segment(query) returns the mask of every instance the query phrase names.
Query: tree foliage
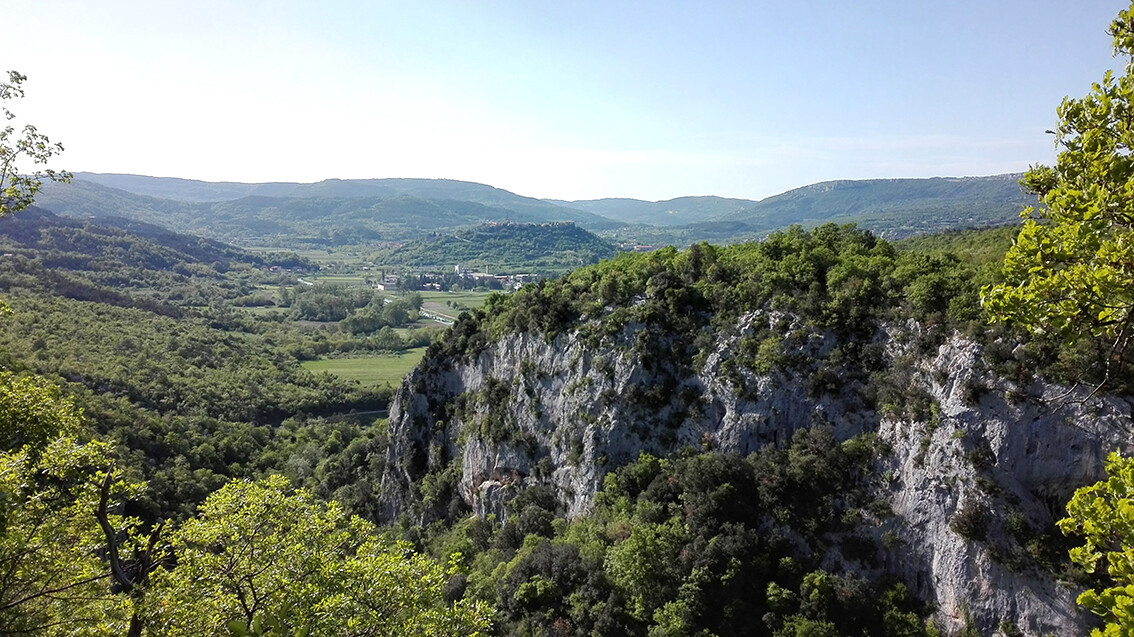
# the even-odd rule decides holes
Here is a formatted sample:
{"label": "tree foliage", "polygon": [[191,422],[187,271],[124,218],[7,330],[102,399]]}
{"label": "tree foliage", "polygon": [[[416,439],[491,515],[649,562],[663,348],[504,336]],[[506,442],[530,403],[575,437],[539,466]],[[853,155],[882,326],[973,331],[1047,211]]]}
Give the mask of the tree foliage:
{"label": "tree foliage", "polygon": [[74,436],[84,434],[81,413],[47,381],[1,372],[0,377],[0,430],[9,444],[0,457],[0,632],[48,635],[160,634],[315,635],[478,635],[489,628],[492,613],[485,604],[472,602],[445,603],[445,589],[454,573],[404,545],[384,539],[371,523],[346,515],[337,503],[319,501],[307,490],[292,490],[286,478],[276,475],[257,482],[234,480],[206,499],[197,516],[164,536],[160,524],[146,531],[140,520],[121,514],[125,501],[138,497],[146,485],[123,477],[106,442],[79,443]]}
{"label": "tree foliage", "polygon": [[[109,566],[98,556],[105,551],[105,538],[93,515],[99,503],[101,479],[114,468],[107,458],[109,450],[107,445],[94,442],[81,445],[70,437],[58,437],[37,453],[25,446],[21,450],[0,453],[0,499],[6,505],[0,533],[0,634],[27,632],[52,635],[90,634],[105,631],[122,633],[129,620],[130,600],[111,592]],[[114,490],[118,500],[141,486],[117,480]],[[109,517],[118,529],[130,529],[136,522],[114,515]]]}
{"label": "tree foliage", "polygon": [[[41,186],[43,177],[55,181],[70,181],[70,173],[39,167],[46,164],[55,155],[64,151],[61,143],[53,143],[33,125],[25,125],[18,132],[15,126],[9,123],[0,132],[0,216],[21,210],[30,205]],[[23,83],[28,78],[19,72],[13,70],[8,72],[8,81],[0,83],[0,101],[5,119],[9,122],[16,118],[9,108],[9,101],[24,97]],[[29,172],[24,172],[28,161],[34,168]]]}
{"label": "tree foliage", "polygon": [[[1134,2],[1109,25],[1115,53],[1125,59],[1124,72],[1117,76],[1109,70],[1084,98],[1065,98],[1057,110],[1060,122],[1055,132],[1060,151],[1055,167],[1035,166],[1025,174],[1021,184],[1041,197],[1042,208],[1024,210],[1024,225],[1003,263],[1004,283],[982,289],[983,304],[995,319],[1008,319],[1038,334],[1052,334],[1072,343],[1101,343],[1102,381],[1096,388],[1128,382],[1127,356],[1134,338],[1134,92]],[[1115,452],[1106,462],[1107,480],[1079,489],[1067,505],[1068,517],[1058,522],[1063,533],[1084,535],[1087,543],[1070,551],[1071,559],[1092,574],[1104,562],[1112,584],[1085,591],[1077,601],[1106,620],[1103,628],[1094,630],[1092,635],[1128,635],[1134,633],[1134,483],[1134,463]]]}
{"label": "tree foliage", "polygon": [[[108,630],[121,632],[129,618],[130,599],[111,594],[109,566],[100,556],[106,552],[105,535],[96,522],[95,512],[104,498],[118,502],[138,494],[142,485],[122,478],[113,465],[110,445],[98,442],[80,443],[75,437],[83,433],[83,418],[72,402],[61,396],[58,388],[43,379],[0,370],[0,486],[0,633],[85,634]],[[125,544],[132,544],[137,521],[107,511],[106,522],[121,532]]]}
{"label": "tree foliage", "polygon": [[259,482],[233,481],[209,497],[198,515],[171,536],[178,563],[172,570],[157,573],[148,599],[151,627],[162,634],[218,634],[227,631],[240,635],[475,635],[489,628],[489,610],[483,603],[461,602],[447,607],[443,595],[449,573],[439,565],[411,551],[408,546],[383,540],[370,523],[345,515],[337,504],[320,502],[305,490],[291,490],[286,479],[275,475]]}
{"label": "tree foliage", "polygon": [[1071,559],[1092,574],[1103,564],[1112,581],[1110,585],[1085,591],[1078,598],[1079,603],[1104,619],[1105,627],[1091,632],[1096,636],[1114,636],[1134,634],[1134,459],[1124,457],[1117,453],[1111,453],[1106,462],[1107,479],[1077,490],[1067,507],[1068,517],[1058,522],[1063,533],[1083,535],[1086,543],[1071,550]]}
{"label": "tree foliage", "polygon": [[878,320],[901,312],[908,299],[914,299],[908,315],[935,323],[948,317],[965,320],[977,301],[967,267],[955,258],[898,252],[893,245],[853,226],[827,225],[807,231],[798,226],[769,235],[764,241],[720,247],[697,243],[684,252],[668,248],[649,253],[625,253],[596,265],[575,270],[560,279],[525,287],[512,295],[490,297],[486,306],[488,331],[493,338],[508,332],[541,332],[550,337],[589,320],[600,319],[610,331],[635,321],[663,326],[674,332],[695,334],[704,327],[727,329],[742,313],[758,310],[775,310],[794,313],[818,327],[849,333],[871,329]]}
{"label": "tree foliage", "polygon": [[[858,532],[856,521],[875,515],[870,469],[878,450],[871,435],[839,443],[825,426],[798,431],[787,447],[767,446],[748,456],[687,451],[660,459],[643,453],[638,460],[608,473],[587,517],[531,525],[537,514],[563,515],[552,492],[531,488],[510,501],[507,520],[463,520],[428,541],[438,557],[457,552],[471,561],[464,598],[482,599],[499,607],[501,632],[517,636],[672,635],[850,635],[925,636],[935,634],[924,621],[927,610],[883,573],[867,580],[857,575],[861,564],[876,568],[880,546]],[[823,559],[837,545],[850,566],[844,568]]]}
{"label": "tree foliage", "polygon": [[1122,11],[1109,28],[1116,54],[1125,57],[1125,72],[1117,77],[1109,70],[1084,98],[1065,98],[1058,110],[1057,144],[1062,148],[1054,167],[1036,166],[1026,173],[1021,183],[1041,196],[1041,207],[1024,210],[1024,225],[1004,260],[1004,284],[983,289],[984,305],[995,318],[1010,319],[1038,333],[1052,333],[1071,339],[1082,336],[1107,338],[1111,357],[1121,359],[1134,338],[1134,209],[1134,45],[1134,8]]}
{"label": "tree foliage", "polygon": [[59,388],[38,376],[20,376],[5,370],[0,370],[0,448],[14,451],[25,447],[34,452],[41,450],[51,440],[61,434],[76,434],[81,427],[81,414],[70,401],[62,399]]}

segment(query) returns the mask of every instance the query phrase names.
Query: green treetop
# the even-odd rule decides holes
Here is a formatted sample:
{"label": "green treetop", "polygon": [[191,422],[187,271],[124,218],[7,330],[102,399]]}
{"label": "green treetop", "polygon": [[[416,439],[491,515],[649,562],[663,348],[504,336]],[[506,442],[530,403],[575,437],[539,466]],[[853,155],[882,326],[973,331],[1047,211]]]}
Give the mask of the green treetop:
{"label": "green treetop", "polygon": [[1067,506],[1068,518],[1061,520],[1058,525],[1066,534],[1074,533],[1085,537],[1087,543],[1071,550],[1071,558],[1088,572],[1094,573],[1100,564],[1104,565],[1112,580],[1111,585],[1082,592],[1077,601],[1106,621],[1104,628],[1092,631],[1093,636],[1114,636],[1134,634],[1134,460],[1112,452],[1107,461],[1108,479],[1078,490]]}
{"label": "green treetop", "polygon": [[443,588],[452,573],[406,546],[384,540],[371,523],[347,515],[333,502],[323,504],[303,489],[292,490],[284,477],[273,476],[258,482],[232,481],[209,497],[197,516],[170,536],[178,560],[174,569],[156,572],[148,599],[150,628],[162,635],[204,635],[208,634],[341,636],[412,635],[423,637],[481,636],[490,628],[491,612],[484,604],[464,601],[446,605]]}
{"label": "green treetop", "polygon": [[[24,209],[31,204],[45,177],[54,181],[71,181],[70,173],[39,167],[46,164],[53,156],[64,151],[61,143],[53,143],[33,125],[25,125],[17,132],[16,127],[9,123],[0,132],[0,216]],[[28,78],[16,71],[8,71],[8,82],[0,82],[0,107],[6,120],[10,122],[16,117],[9,108],[10,101],[25,96],[22,84]],[[21,169],[26,167],[28,162],[35,168],[30,172],[21,173]]]}
{"label": "green treetop", "polygon": [[[1109,28],[1116,54],[1127,58],[1123,74],[1117,76],[1108,70],[1087,96],[1078,99],[1066,98],[1057,110],[1061,121],[1054,134],[1061,149],[1055,167],[1037,166],[1026,173],[1021,183],[1041,196],[1042,208],[1024,211],[1025,224],[1006,256],[1003,271],[1006,283],[982,290],[985,307],[995,318],[1010,319],[1036,333],[1056,334],[1072,342],[1083,337],[1101,339],[1108,349],[1102,386],[1119,379],[1113,363],[1123,364],[1134,334],[1134,156],[1134,4],[1119,13]],[[1134,635],[1134,463],[1115,452],[1106,461],[1107,480],[1079,489],[1068,505],[1068,517],[1058,523],[1063,532],[1084,536],[1086,544],[1071,550],[1071,558],[1091,573],[1104,564],[1112,581],[1080,595],[1078,602],[1104,619],[1104,626],[1091,632],[1095,635]]]}
{"label": "green treetop", "polygon": [[1060,122],[1055,133],[1060,150],[1055,167],[1035,166],[1025,174],[1022,183],[1041,197],[1041,208],[1024,210],[1024,227],[1004,259],[1004,284],[983,289],[984,306],[995,318],[1010,319],[1035,332],[1057,334],[1072,340],[1080,335],[1106,338],[1112,355],[1119,358],[1131,343],[1134,299],[1134,156],[1134,15],[1134,6],[1119,13],[1108,31],[1114,40],[1115,54],[1126,58],[1124,73],[1116,76],[1109,70],[1083,99],[1065,98],[1058,110]]}

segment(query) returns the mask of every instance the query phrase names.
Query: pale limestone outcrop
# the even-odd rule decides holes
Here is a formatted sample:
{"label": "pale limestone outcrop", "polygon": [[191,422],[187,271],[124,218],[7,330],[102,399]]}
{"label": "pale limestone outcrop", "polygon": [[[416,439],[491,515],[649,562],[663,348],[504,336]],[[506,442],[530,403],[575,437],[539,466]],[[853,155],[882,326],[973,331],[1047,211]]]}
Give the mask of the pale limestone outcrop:
{"label": "pale limestone outcrop", "polygon": [[[437,470],[456,462],[460,468],[459,493],[478,515],[505,518],[510,497],[523,485],[553,484],[571,517],[587,512],[606,472],[635,459],[641,452],[663,455],[685,446],[746,454],[766,444],[786,442],[798,428],[830,424],[840,439],[875,430],[892,450],[878,461],[883,495],[894,513],[871,530],[889,546],[884,565],[901,575],[918,597],[937,603],[936,621],[949,634],[970,620],[989,634],[1004,621],[1031,635],[1083,633],[1089,619],[1073,604],[1077,592],[1035,568],[1010,568],[994,557],[994,547],[1007,541],[1003,523],[992,523],[983,542],[960,536],[950,524],[967,505],[1001,519],[1009,508],[1031,528],[1049,526],[1073,488],[1099,479],[1107,451],[1131,447],[1131,403],[1116,397],[1087,397],[1088,392],[1041,384],[1021,388],[989,372],[978,345],[955,335],[928,355],[914,357],[911,391],[927,392],[937,406],[935,415],[920,421],[880,415],[861,400],[861,379],[830,393],[809,390],[807,370],[775,369],[761,375],[747,368],[726,369],[739,340],[756,324],[784,322],[784,315],[744,315],[731,335],[718,340],[692,370],[664,357],[647,365],[632,345],[643,326],[630,325],[600,349],[576,330],[548,341],[534,334],[509,334],[467,361],[427,359],[407,377],[391,408],[389,454],[383,484],[388,516],[412,510],[428,518],[415,493],[427,468]],[[917,324],[880,328],[873,341],[884,346],[887,362],[910,356]],[[830,334],[811,334],[791,345],[801,359],[822,355],[835,344]]]}

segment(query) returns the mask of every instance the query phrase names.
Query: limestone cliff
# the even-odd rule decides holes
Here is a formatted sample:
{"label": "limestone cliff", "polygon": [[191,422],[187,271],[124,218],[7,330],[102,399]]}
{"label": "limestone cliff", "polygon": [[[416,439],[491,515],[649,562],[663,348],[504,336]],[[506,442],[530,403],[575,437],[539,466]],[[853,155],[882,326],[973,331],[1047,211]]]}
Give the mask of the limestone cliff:
{"label": "limestone cliff", "polygon": [[[876,460],[880,495],[887,499],[892,513],[866,525],[881,547],[882,569],[898,574],[918,597],[936,604],[935,623],[950,635],[970,622],[987,635],[1006,622],[1028,635],[1083,634],[1090,620],[1073,602],[1078,591],[1020,557],[1026,534],[1049,528],[1074,488],[1099,479],[1107,451],[1131,448],[1131,402],[1117,397],[1088,397],[1088,391],[1035,382],[1024,386],[994,374],[979,345],[958,335],[927,344],[917,323],[883,324],[859,345],[866,354],[854,360],[830,360],[842,337],[808,327],[790,314],[765,310],[743,313],[731,328],[708,333],[698,356],[690,358],[669,337],[632,322],[598,340],[583,325],[549,339],[538,333],[510,333],[471,353],[428,356],[406,379],[393,402],[389,422],[389,447],[383,486],[387,516],[412,515],[425,522],[442,514],[421,480],[449,470],[465,503],[480,516],[506,517],[510,498],[526,485],[553,484],[570,517],[586,514],[607,473],[647,452],[661,457],[684,447],[742,454],[790,439],[795,430],[820,425],[832,427],[840,440],[875,431],[890,449]],[[745,336],[774,325],[783,336],[770,362],[739,357]],[[877,379],[885,377],[906,406],[878,394]]]}

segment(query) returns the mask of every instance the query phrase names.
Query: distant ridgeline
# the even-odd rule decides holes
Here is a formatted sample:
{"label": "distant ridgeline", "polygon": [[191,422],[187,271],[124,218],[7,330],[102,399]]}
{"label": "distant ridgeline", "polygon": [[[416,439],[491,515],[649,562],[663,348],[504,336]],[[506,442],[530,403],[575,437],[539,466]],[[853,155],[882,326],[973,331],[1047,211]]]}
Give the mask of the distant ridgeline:
{"label": "distant ridgeline", "polygon": [[375,262],[421,266],[459,265],[466,268],[498,273],[514,267],[530,267],[565,269],[596,263],[600,260],[614,256],[616,249],[614,245],[569,221],[537,224],[517,223],[490,223],[480,225],[473,229],[409,242],[400,247],[381,252],[374,257]]}
{"label": "distant ridgeline", "polygon": [[585,201],[538,200],[481,184],[449,180],[411,179],[331,180],[314,183],[219,183],[128,175],[77,174],[73,184],[47,184],[38,198],[39,206],[63,216],[87,218],[123,217],[242,245],[275,246],[294,249],[409,241],[465,229],[484,223],[545,223],[566,220],[615,242],[651,245],[687,245],[701,241],[728,243],[761,238],[769,232],[796,224],[809,227],[828,222],[856,224],[888,239],[960,228],[984,227],[1014,223],[1023,207],[1037,203],[1035,197],[1022,191],[1015,174],[982,177],[830,181],[804,187],[758,201],[702,196],[649,202],[632,199],[605,199]]}
{"label": "distant ridgeline", "polygon": [[760,236],[796,223],[807,227],[827,223],[852,223],[890,239],[955,229],[987,227],[1016,223],[1023,208],[1037,204],[1037,197],[1024,191],[1018,182],[1019,173],[981,177],[913,179],[843,180],[817,183],[764,199],[749,208],[683,227],[691,236],[713,241],[731,241],[741,237]]}
{"label": "distant ridgeline", "polygon": [[446,180],[409,179],[328,181],[311,184],[222,184],[136,176],[79,173],[72,184],[52,184],[41,192],[37,204],[60,215],[101,218],[108,216],[126,217],[238,244],[290,247],[335,246],[404,241],[490,222],[542,223],[562,220],[573,221],[592,230],[612,229],[623,224],[589,213],[521,196],[484,185]]}

